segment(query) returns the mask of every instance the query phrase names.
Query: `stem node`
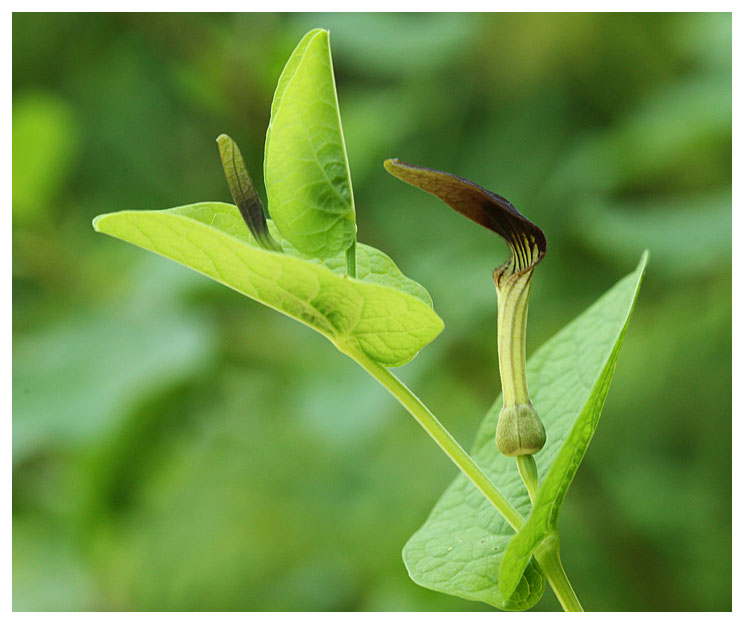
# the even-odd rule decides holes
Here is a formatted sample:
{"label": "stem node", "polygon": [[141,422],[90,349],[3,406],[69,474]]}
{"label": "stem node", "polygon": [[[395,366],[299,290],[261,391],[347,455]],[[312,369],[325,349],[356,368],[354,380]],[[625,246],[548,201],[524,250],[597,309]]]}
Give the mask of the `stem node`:
{"label": "stem node", "polygon": [[558,533],[552,531],[533,551],[533,555],[543,571],[564,611],[569,612],[584,612],[576,594],[573,589],[560,560],[560,543]]}

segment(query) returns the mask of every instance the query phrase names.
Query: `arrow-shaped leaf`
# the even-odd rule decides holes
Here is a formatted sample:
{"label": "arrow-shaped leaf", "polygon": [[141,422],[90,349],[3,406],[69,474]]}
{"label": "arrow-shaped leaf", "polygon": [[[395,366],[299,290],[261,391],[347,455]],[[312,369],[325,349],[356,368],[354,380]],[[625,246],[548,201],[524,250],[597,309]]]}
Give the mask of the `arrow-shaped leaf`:
{"label": "arrow-shaped leaf", "polygon": [[[528,520],[509,544],[500,570],[500,590],[508,597],[519,584],[522,572],[530,560],[532,551],[544,540],[557,533],[558,515],[566,493],[585,454],[599,421],[600,414],[608,392],[628,323],[642,279],[647,260],[646,252],[635,272],[626,278],[585,314],[591,314],[586,328],[575,327],[572,333],[577,351],[575,355],[568,352],[567,345],[560,343],[547,354],[543,350],[535,354],[544,369],[549,362],[573,359],[582,372],[593,368],[594,380],[589,386],[590,377],[577,379],[592,390],[576,418],[566,410],[557,416],[546,436],[551,436],[553,455],[539,454],[536,458],[539,470],[539,490]],[[596,359],[580,346],[590,344],[604,350],[601,358]],[[557,379],[547,384],[549,392],[553,389],[556,403],[560,398],[561,380]],[[615,327],[615,341],[611,334]]]}
{"label": "arrow-shaped leaf", "polygon": [[[542,451],[535,455],[541,484],[535,511],[518,535],[464,476],[459,475],[440,498],[426,522],[409,540],[402,554],[412,580],[427,588],[473,600],[479,600],[503,609],[527,609],[539,599],[543,590],[531,551],[555,527],[560,505],[595,430],[647,261],[646,252],[637,269],[618,283],[594,304],[540,348],[529,360],[527,372],[534,403],[546,426],[547,442]],[[471,455],[501,491],[523,515],[528,516],[531,510],[529,498],[513,460],[497,452],[493,436],[502,402],[498,397],[479,429]]]}
{"label": "arrow-shaped leaf", "polygon": [[237,207],[220,203],[202,203],[161,211],[126,211],[98,216],[94,221],[94,229],[170,258],[308,325],[326,336],[345,354],[360,350],[376,361],[387,366],[398,366],[410,360],[442,330],[443,323],[434,311],[423,288],[402,275],[390,259],[378,251],[363,245],[364,279],[354,279],[335,273],[327,266],[294,255],[268,251],[253,244]]}

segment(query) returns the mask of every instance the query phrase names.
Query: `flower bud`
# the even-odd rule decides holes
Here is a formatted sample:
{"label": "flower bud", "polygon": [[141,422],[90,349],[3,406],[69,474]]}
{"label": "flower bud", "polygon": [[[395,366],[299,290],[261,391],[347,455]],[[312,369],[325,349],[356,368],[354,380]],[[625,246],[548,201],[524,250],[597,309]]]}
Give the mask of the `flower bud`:
{"label": "flower bud", "polygon": [[503,408],[499,416],[496,433],[496,445],[501,453],[508,456],[533,455],[542,449],[546,441],[546,434],[545,429],[537,413],[531,403],[514,406],[507,406]]}
{"label": "flower bud", "polygon": [[217,139],[218,147],[225,175],[232,196],[255,241],[263,248],[272,251],[282,252],[282,248],[273,238],[268,229],[267,222],[262,204],[238,147],[232,139],[226,134],[221,134]]}

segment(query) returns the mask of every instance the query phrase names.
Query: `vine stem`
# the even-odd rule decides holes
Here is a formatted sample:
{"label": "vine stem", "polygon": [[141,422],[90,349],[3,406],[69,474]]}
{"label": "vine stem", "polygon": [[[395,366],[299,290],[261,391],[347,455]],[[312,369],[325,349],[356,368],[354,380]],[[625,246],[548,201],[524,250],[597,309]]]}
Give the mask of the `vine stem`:
{"label": "vine stem", "polygon": [[[385,367],[374,361],[358,349],[345,349],[338,345],[340,350],[354,360],[373,377],[408,411],[458,468],[494,506],[507,522],[517,531],[524,525],[525,521],[521,514],[513,507],[470,456],[419,398],[400,380]],[[567,577],[560,560],[558,535],[552,534],[537,547],[533,553],[564,611],[584,611]]]}
{"label": "vine stem", "polygon": [[356,278],[357,277],[356,262],[356,240],[351,243],[353,244],[346,250],[346,262],[347,274],[349,277]]}
{"label": "vine stem", "polygon": [[584,612],[576,594],[573,589],[560,560],[559,543],[558,533],[552,533],[542,541],[540,545],[533,550],[533,555],[546,576],[564,612]]}
{"label": "vine stem", "polygon": [[344,351],[350,356],[364,369],[386,388],[393,396],[414,418],[460,470],[467,476],[476,487],[495,507],[516,532],[524,523],[523,517],[501,493],[481,469],[435,416],[409,388],[385,367],[374,361],[361,352],[355,350],[354,352]]}

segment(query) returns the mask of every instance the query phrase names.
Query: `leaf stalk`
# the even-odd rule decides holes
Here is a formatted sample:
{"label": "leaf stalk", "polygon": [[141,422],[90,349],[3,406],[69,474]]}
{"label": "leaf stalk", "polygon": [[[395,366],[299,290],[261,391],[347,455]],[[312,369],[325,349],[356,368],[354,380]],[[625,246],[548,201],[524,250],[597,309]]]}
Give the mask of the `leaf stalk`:
{"label": "leaf stalk", "polygon": [[346,251],[346,267],[347,275],[352,278],[357,278],[356,261],[356,238],[354,239],[350,247]]}
{"label": "leaf stalk", "polygon": [[360,349],[346,350],[339,348],[354,360],[371,375],[406,409],[460,470],[464,473],[482,494],[490,501],[509,524],[517,531],[524,523],[524,518],[510,503],[457,441],[426,406],[408,387],[386,368],[368,357]]}
{"label": "leaf stalk", "polygon": [[[422,401],[400,380],[385,367],[371,359],[358,349],[348,349],[338,346],[340,350],[351,358],[374,378],[404,407],[458,468],[476,487],[517,532],[526,521],[510,503],[476,463]],[[534,555],[556,596],[565,611],[583,611],[561,564],[558,549],[558,534],[549,545],[546,540],[535,550]],[[534,461],[533,456],[524,456],[526,462]],[[535,484],[537,490],[537,470]]]}

